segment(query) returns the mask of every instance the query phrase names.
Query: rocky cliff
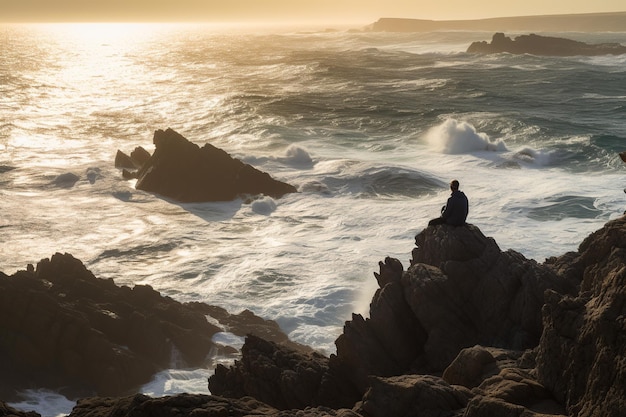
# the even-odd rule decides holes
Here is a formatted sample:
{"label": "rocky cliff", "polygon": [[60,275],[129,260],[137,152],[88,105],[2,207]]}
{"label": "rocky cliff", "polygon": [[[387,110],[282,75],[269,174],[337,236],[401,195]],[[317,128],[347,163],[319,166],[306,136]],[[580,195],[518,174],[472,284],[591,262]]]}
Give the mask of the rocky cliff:
{"label": "rocky cliff", "polygon": [[468,20],[433,20],[398,18],[382,18],[368,27],[369,30],[376,31],[401,32],[452,31],[535,31],[558,32],[605,32],[609,31],[620,32],[626,31],[626,12],[617,12],[613,13],[601,13],[527,16],[502,17]]}
{"label": "rocky cliff", "polygon": [[530,417],[535,416],[622,416],[626,406],[626,216],[611,221],[583,241],[578,250],[540,264],[512,250],[503,251],[473,224],[457,228],[445,225],[428,227],[416,236],[416,244],[407,270],[398,259],[384,259],[375,275],[379,286],[371,301],[369,318],[354,314],[336,343],[337,353],[328,357],[312,352],[293,349],[257,336],[247,336],[240,360],[230,367],[218,365],[208,384],[213,396],[180,395],[154,399],[139,395],[114,399],[89,398],[80,401],[71,416],[147,416],[152,415],[173,416],[242,416],[247,415],[280,416],[457,416],[475,417],[500,416]]}

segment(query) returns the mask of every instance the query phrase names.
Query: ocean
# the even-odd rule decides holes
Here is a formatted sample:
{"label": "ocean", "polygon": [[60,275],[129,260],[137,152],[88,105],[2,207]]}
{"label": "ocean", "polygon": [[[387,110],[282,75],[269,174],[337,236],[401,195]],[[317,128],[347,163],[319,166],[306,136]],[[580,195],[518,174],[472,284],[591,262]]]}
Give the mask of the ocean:
{"label": "ocean", "polygon": [[[496,240],[502,250],[512,249],[538,261],[574,250],[586,236],[626,210],[624,165],[617,153],[626,150],[626,56],[576,57],[542,57],[527,55],[472,55],[464,52],[472,41],[491,40],[488,32],[380,33],[341,30],[244,28],[203,25],[112,24],[0,25],[0,270],[9,275],[57,252],[72,253],[99,278],[113,278],[118,285],[147,284],[181,302],[198,301],[223,307],[234,314],[246,309],[277,322],[292,340],[311,346],[328,355],[352,312],[366,314],[377,283],[372,275],[386,255],[397,258],[408,268],[415,237],[439,213],[449,194],[449,180],[458,179],[471,204],[468,221]],[[137,190],[113,165],[117,149],[130,153],[137,145],[153,151],[152,132],[170,127],[197,144],[210,143],[251,165],[297,187],[299,192],[279,199],[183,204]],[[171,369],[160,374],[141,390],[153,396],[189,392],[208,394],[207,381],[212,369]],[[73,402],[46,390],[32,390],[13,406],[51,416],[69,413]],[[626,33],[545,33],[588,42],[626,42]],[[241,347],[242,339],[222,332],[217,340]]]}

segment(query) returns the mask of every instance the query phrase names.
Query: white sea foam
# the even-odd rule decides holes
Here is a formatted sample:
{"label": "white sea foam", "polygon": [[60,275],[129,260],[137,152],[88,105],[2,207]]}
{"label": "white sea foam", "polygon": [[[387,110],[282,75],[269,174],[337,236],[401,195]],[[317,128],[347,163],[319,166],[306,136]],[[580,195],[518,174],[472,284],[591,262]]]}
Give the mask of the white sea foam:
{"label": "white sea foam", "polygon": [[269,197],[263,197],[252,202],[251,207],[254,212],[258,214],[266,215],[270,215],[274,211],[276,210],[277,206],[275,200]]}
{"label": "white sea foam", "polygon": [[60,417],[68,415],[76,403],[68,399],[64,396],[55,392],[43,389],[30,389],[19,393],[23,400],[19,402],[9,403],[10,407],[25,411],[34,411],[38,413],[43,417]]}
{"label": "white sea foam", "polygon": [[429,144],[435,149],[440,152],[448,154],[462,154],[477,151],[491,151],[502,152],[507,150],[506,146],[502,140],[492,141],[487,134],[477,131],[473,125],[464,121],[458,121],[454,119],[447,119],[441,124],[430,129],[426,134],[426,138]]}
{"label": "white sea foam", "polygon": [[283,160],[288,163],[300,166],[310,166],[314,163],[308,151],[303,148],[296,145],[290,145],[286,151],[286,158]]}

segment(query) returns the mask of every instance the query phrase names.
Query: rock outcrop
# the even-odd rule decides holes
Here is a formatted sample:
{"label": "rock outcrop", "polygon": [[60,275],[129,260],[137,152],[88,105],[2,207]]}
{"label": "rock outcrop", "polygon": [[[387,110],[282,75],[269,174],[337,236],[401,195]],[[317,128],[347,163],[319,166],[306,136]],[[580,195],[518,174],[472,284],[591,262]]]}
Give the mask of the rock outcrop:
{"label": "rock outcrop", "polygon": [[[496,360],[484,348],[474,355],[462,350],[477,345],[508,349],[518,352],[537,347],[542,331],[541,309],[546,289],[561,294],[576,293],[575,277],[563,278],[552,268],[527,259],[515,251],[502,252],[493,239],[486,237],[473,225],[458,227],[443,225],[428,228],[417,235],[411,265],[406,272],[399,260],[388,258],[380,264],[380,272],[375,274],[380,287],[372,299],[369,319],[356,314],[345,325],[343,334],[336,341],[337,353],[329,358],[327,365],[317,363],[312,377],[303,372],[305,359],[292,366],[283,361],[283,367],[277,366],[277,357],[285,357],[287,353],[244,347],[243,358],[228,370],[218,368],[209,383],[213,394],[240,397],[247,395],[257,396],[259,391],[269,387],[268,374],[274,381],[287,379],[283,386],[297,385],[294,381],[305,379],[318,381],[304,404],[347,407],[363,398],[363,403],[357,411],[370,415],[383,415],[387,406],[371,405],[382,400],[373,398],[390,389],[400,391],[393,399],[403,396],[411,397],[410,392],[424,392],[432,389],[433,395],[446,397],[443,403],[416,403],[396,405],[410,414],[411,407],[441,407],[440,411],[451,411],[469,405],[471,396],[464,391],[449,387],[445,380],[434,376],[443,374],[453,383],[471,388],[479,386],[487,375],[496,379],[482,370]],[[538,394],[533,391],[535,381],[521,384],[532,392],[515,405],[521,407],[550,399],[545,390]],[[517,380],[531,381],[530,377],[505,372],[494,386],[522,383]],[[265,395],[260,400],[282,410],[292,394],[278,398]],[[273,372],[252,363],[272,364]],[[506,398],[485,394],[490,399],[506,402]],[[276,387],[270,392],[284,394],[284,388]],[[258,345],[258,341],[247,339],[246,344]],[[464,366],[475,370],[458,371]],[[232,390],[233,385],[239,387],[239,391]]]}
{"label": "rock outcrop", "polygon": [[[209,365],[210,354],[226,354],[236,350],[214,344],[211,337],[217,332],[226,330],[241,336],[252,332],[296,349],[299,345],[290,342],[275,322],[264,320],[247,311],[234,316],[219,308],[200,303],[182,304],[168,297],[163,296],[149,286],[119,287],[113,281],[96,278],[81,262],[70,255],[59,253],[9,277],[0,272],[0,399],[13,398],[18,390],[32,387],[56,389],[63,386],[63,392],[71,397],[90,395],[121,395],[134,392],[140,385],[148,382],[157,371],[173,367],[199,367]],[[208,323],[206,316],[212,316],[223,328]]]}
{"label": "rock outcrop", "polygon": [[605,416],[615,417],[624,415],[626,408],[626,215],[606,224],[604,228],[591,234],[580,246],[578,252],[549,260],[555,269],[574,276],[582,282],[579,294],[575,296],[561,294],[553,291],[548,292],[546,303],[543,307],[543,319],[544,331],[537,352],[537,378],[561,403],[566,404],[569,415],[580,417]]}
{"label": "rock outcrop", "polygon": [[615,55],[626,54],[626,46],[616,43],[590,44],[578,41],[563,38],[543,36],[533,34],[517,36],[514,40],[499,32],[494,34],[491,43],[483,41],[479,42],[474,42],[468,47],[467,52],[470,53],[491,54],[496,53],[529,54],[543,56],[582,56]]}
{"label": "rock outcrop", "polygon": [[[286,194],[297,192],[294,186],[274,179],[268,174],[261,171],[232,157],[224,151],[206,143],[202,148],[188,140],[172,129],[155,131],[153,140],[155,147],[154,153],[147,158],[144,148],[138,148],[129,156],[118,150],[115,161],[116,167],[125,168],[123,174],[125,178],[137,178],[136,189],[156,193],[179,202],[195,202],[228,201],[244,196],[263,194],[275,198],[279,198]],[[140,168],[135,172],[127,171],[133,167]]]}
{"label": "rock outcrop", "polygon": [[[457,227],[443,225],[426,228],[416,236],[416,245],[407,271],[398,259],[386,258],[375,275],[379,286],[371,302],[369,319],[354,314],[337,341],[337,354],[326,357],[311,351],[297,350],[251,335],[246,338],[241,359],[229,367],[219,365],[208,383],[213,396],[182,395],[153,399],[139,395],[117,399],[88,398],[79,402],[71,417],[101,416],[138,417],[151,415],[170,416],[236,416],[249,415],[296,416],[387,417],[412,415],[482,417],[498,416],[529,417],[562,416],[581,417],[596,416],[619,417],[626,408],[626,216],[612,221],[583,241],[578,250],[538,263],[514,251],[501,251],[494,240],[472,225]],[[31,269],[30,279],[37,278]]]}

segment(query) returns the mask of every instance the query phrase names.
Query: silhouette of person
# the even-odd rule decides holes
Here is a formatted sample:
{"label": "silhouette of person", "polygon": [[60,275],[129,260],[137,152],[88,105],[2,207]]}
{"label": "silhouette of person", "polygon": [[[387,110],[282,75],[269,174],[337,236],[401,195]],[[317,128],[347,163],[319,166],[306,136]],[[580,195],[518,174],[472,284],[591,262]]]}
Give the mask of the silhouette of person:
{"label": "silhouette of person", "polygon": [[452,180],[450,183],[451,195],[448,199],[446,204],[442,209],[441,216],[437,218],[430,220],[428,224],[430,226],[443,224],[447,224],[455,226],[461,226],[465,224],[469,208],[468,200],[465,194],[459,190],[459,180]]}

